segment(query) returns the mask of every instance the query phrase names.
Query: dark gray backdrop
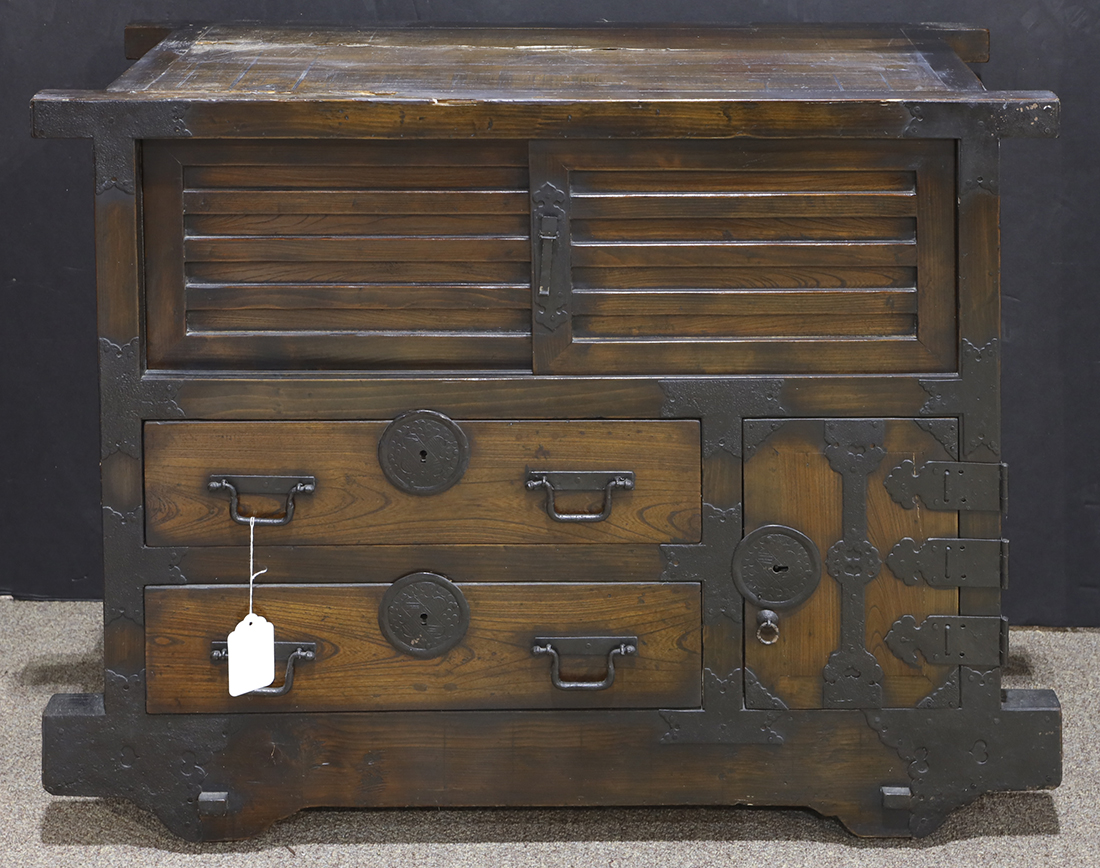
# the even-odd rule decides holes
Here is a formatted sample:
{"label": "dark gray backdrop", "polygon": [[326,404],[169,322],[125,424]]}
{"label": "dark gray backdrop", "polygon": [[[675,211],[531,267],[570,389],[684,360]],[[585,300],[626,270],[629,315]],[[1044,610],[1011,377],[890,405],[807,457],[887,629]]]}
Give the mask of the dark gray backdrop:
{"label": "dark gray backdrop", "polygon": [[122,28],[131,20],[241,20],[330,22],[362,25],[419,22],[542,24],[661,22],[697,23],[961,21],[991,30],[992,61],[977,68],[990,89],[1051,89],[1064,104],[1060,140],[1008,140],[1003,144],[1004,454],[1011,467],[1011,496],[1012,582],[1006,608],[1015,624],[1100,625],[1100,404],[1098,400],[1100,300],[1094,288],[1100,257],[1097,229],[1097,166],[1100,0],[938,0],[934,2],[823,0],[666,2],[639,0],[317,0],[309,4],[287,0],[207,0],[193,3],[36,0],[0,0],[0,284],[4,289],[0,335],[3,479],[0,500],[0,592],[36,598],[98,598],[102,591],[102,550],[99,538],[97,353],[95,337],[91,149],[87,141],[31,140],[27,102],[38,88],[102,88],[124,70]]}

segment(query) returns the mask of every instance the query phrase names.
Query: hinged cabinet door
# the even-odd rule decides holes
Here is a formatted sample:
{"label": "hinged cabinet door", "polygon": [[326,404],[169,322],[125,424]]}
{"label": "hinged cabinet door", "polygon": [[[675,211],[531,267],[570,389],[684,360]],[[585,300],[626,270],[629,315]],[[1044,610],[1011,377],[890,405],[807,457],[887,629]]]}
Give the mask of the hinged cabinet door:
{"label": "hinged cabinet door", "polygon": [[530,151],[533,352],[535,373],[829,373],[951,371],[956,363],[955,144],[949,141],[768,141],[533,142]]}
{"label": "hinged cabinet door", "polygon": [[791,708],[876,708],[959,704],[957,666],[999,666],[1005,630],[1001,618],[959,616],[959,587],[1001,587],[1006,553],[1003,541],[958,539],[958,511],[971,509],[1001,511],[1002,465],[958,462],[957,423],[952,419],[773,420],[746,420],[744,477],[745,537],[734,555],[734,578],[745,599],[745,666],[761,684]]}

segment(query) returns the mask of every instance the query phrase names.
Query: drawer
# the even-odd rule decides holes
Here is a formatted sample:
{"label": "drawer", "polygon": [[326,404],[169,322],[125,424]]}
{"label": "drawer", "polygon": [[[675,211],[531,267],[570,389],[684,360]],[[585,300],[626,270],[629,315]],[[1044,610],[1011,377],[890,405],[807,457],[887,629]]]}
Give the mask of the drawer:
{"label": "drawer", "polygon": [[[296,496],[293,517],[285,526],[256,527],[256,545],[627,543],[657,543],[700,540],[700,429],[697,420],[636,421],[461,421],[454,424],[466,443],[466,469],[450,487],[433,494],[415,494],[398,487],[385,473],[379,447],[391,422],[148,422],[144,431],[146,535],[148,545],[248,545],[249,526],[234,521],[228,490],[210,491],[211,477],[314,477],[315,491]],[[562,474],[590,472],[585,490],[556,492],[553,505],[560,517],[595,516],[606,510],[606,518],[598,521],[555,521],[547,507],[550,494],[544,487],[528,488],[528,479],[534,471]],[[250,496],[241,489],[237,515],[269,517],[285,513],[286,494]],[[425,447],[411,449],[412,460],[434,461],[445,448],[426,441],[433,435],[430,425],[420,432]],[[605,489],[600,471],[633,473],[634,488]]]}
{"label": "drawer", "polygon": [[[461,583],[456,586],[468,605],[468,626],[459,642],[440,655],[422,660],[399,649],[382,635],[379,612],[390,584],[256,585],[255,610],[274,624],[276,642],[315,642],[316,659],[297,665],[291,691],[282,696],[228,696],[227,665],[211,661],[211,642],[223,641],[248,610],[248,586],[152,586],[145,588],[147,704],[149,712],[348,711],[416,709],[507,709],[697,707],[701,701],[700,585],[696,583],[532,584]],[[636,653],[614,658],[614,679],[607,689],[560,689],[551,683],[551,659],[531,652],[535,639],[588,635],[636,637]],[[606,655],[572,655],[564,642],[559,680],[600,681],[607,673]]]}

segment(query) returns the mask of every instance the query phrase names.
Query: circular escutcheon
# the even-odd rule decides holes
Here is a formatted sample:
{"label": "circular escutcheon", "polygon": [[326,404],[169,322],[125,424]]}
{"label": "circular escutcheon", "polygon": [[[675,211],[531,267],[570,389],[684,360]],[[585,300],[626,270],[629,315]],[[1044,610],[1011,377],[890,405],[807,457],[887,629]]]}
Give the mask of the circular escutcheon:
{"label": "circular escutcheon", "polygon": [[467,631],[470,616],[468,604],[459,587],[441,575],[428,572],[419,572],[399,578],[385,593],[379,606],[379,623],[382,633],[393,646],[402,652],[418,658],[430,658],[442,655],[461,641]]}
{"label": "circular escutcheon", "polygon": [[732,576],[739,591],[748,601],[759,608],[775,610],[794,607],[808,599],[819,584],[822,570],[820,553],[811,539],[795,529],[779,525],[768,525],[748,533],[734,551],[731,567]]}
{"label": "circular escutcheon", "polygon": [[415,410],[395,418],[381,435],[378,448],[379,463],[388,481],[403,492],[416,495],[433,495],[447,490],[461,479],[469,463],[469,445],[466,435],[456,423],[445,415],[429,410]]}

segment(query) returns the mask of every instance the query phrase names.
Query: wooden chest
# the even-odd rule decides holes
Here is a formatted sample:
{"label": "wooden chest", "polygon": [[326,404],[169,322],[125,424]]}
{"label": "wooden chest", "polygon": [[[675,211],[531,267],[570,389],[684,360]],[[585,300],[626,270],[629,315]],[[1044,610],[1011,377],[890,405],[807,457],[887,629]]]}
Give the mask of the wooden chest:
{"label": "wooden chest", "polygon": [[[966,64],[986,60],[984,31],[930,27],[601,30],[305,30],[235,27],[131,28],[127,46],[139,62],[105,91],[43,92],[33,100],[35,134],[94,139],[106,568],[104,694],[54,696],[44,715],[44,783],[52,793],[130,797],[187,839],[247,837],[305,806],[768,804],[810,806],[864,835],[923,835],[983,791],[1056,786],[1061,776],[1060,709],[1052,691],[1002,691],[1005,473],[999,450],[998,139],[1055,134],[1059,104],[1051,93],[987,92]],[[255,610],[275,625],[275,686],[233,698],[227,690],[226,636],[249,610],[249,533],[255,517]]]}

